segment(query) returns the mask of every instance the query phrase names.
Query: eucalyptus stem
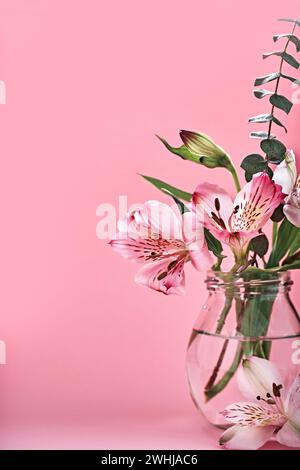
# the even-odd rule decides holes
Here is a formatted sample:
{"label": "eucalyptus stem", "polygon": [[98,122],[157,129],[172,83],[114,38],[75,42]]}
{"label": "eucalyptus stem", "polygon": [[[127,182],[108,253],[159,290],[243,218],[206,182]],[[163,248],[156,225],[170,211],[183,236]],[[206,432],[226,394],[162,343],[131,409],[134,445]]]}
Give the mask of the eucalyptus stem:
{"label": "eucalyptus stem", "polygon": [[[281,76],[284,63],[284,55],[283,55],[280,62],[279,75],[276,81],[276,84],[274,94],[277,95],[278,93]],[[269,123],[268,134],[268,139],[270,139],[271,135],[271,134],[273,119],[271,119]],[[290,36],[287,40],[283,53],[286,53],[287,50],[291,40]],[[292,29],[291,34],[292,35],[294,34],[297,24],[297,20],[296,20]],[[275,105],[272,105],[271,112],[271,116],[274,117],[274,115]]]}

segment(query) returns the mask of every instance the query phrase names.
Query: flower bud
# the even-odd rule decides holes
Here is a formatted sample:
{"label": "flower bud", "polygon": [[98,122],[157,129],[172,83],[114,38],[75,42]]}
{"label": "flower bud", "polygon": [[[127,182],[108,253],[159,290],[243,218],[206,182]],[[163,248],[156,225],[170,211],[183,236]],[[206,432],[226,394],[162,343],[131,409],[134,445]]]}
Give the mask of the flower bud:
{"label": "flower bud", "polygon": [[214,143],[207,135],[185,130],[180,130],[180,136],[184,144],[188,149],[192,153],[199,156],[199,162],[209,168],[224,167],[228,169],[232,169],[232,163],[230,158],[222,148]]}

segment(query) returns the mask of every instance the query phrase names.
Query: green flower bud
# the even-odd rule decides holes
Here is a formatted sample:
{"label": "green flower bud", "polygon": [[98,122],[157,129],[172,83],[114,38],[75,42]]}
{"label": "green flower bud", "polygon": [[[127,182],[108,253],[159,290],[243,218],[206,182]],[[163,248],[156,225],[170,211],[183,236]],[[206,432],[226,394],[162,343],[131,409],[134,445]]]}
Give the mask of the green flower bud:
{"label": "green flower bud", "polygon": [[205,166],[209,168],[224,167],[230,170],[232,169],[232,163],[230,158],[222,148],[213,142],[213,140],[209,137],[207,135],[185,130],[180,130],[180,136],[184,144],[192,154],[199,156],[199,162]]}

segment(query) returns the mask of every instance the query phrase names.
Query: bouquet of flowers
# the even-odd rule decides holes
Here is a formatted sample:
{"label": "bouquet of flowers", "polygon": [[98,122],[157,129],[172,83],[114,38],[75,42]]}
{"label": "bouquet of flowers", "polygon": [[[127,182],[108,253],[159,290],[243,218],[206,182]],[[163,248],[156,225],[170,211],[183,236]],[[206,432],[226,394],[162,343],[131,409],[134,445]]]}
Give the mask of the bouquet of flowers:
{"label": "bouquet of flowers", "polygon": [[[300,268],[300,178],[297,173],[294,151],[275,136],[277,127],[287,130],[279,114],[289,114],[294,103],[280,93],[281,81],[289,81],[300,86],[300,81],[286,72],[286,68],[298,69],[300,65],[294,55],[300,51],[300,41],[296,34],[300,19],[279,19],[292,25],[292,32],[273,36],[274,43],[283,45],[280,50],[264,54],[263,59],[276,55],[279,60],[278,70],[255,80],[254,96],[258,99],[268,101],[270,108],[268,112],[249,118],[251,124],[262,124],[265,128],[252,131],[250,137],[258,140],[260,151],[243,158],[240,166],[244,171],[246,183],[241,186],[234,163],[226,151],[204,133],[182,129],[179,134],[183,144],[179,147],[172,146],[163,137],[158,137],[168,151],[181,158],[212,169],[220,167],[231,173],[236,193],[233,198],[223,189],[215,184],[201,181],[193,192],[188,192],[154,177],[142,176],[149,182],[173,200],[173,207],[155,200],[147,201],[139,208],[129,213],[124,220],[119,221],[117,237],[111,241],[112,248],[121,255],[142,265],[134,278],[138,284],[165,294],[181,294],[184,290],[185,283],[184,266],[190,261],[194,268],[201,271],[212,270],[215,276],[222,273],[223,278],[237,276],[246,279],[270,279],[277,273]],[[242,394],[251,401],[235,403],[220,411],[231,426],[225,432],[220,440],[222,446],[230,448],[258,448],[272,436],[276,436],[280,443],[292,446],[300,446],[300,377],[298,373],[289,389],[285,387],[276,366],[270,361],[270,348],[259,348],[257,342],[253,341],[245,347],[239,357],[238,381]],[[243,306],[243,311],[251,310],[251,322],[258,326],[257,337],[263,337],[267,332],[272,310],[272,303],[254,301],[250,297]],[[215,376],[205,391],[207,401],[213,398],[223,387],[214,390]],[[218,324],[218,333],[221,333],[226,317],[226,308]],[[265,228],[268,220],[273,223],[270,241]],[[231,254],[231,267],[223,272],[224,258],[228,262]],[[226,301],[231,307],[233,295],[229,290]],[[273,82],[275,86],[272,91],[264,87]],[[260,322],[261,316],[268,321]]]}

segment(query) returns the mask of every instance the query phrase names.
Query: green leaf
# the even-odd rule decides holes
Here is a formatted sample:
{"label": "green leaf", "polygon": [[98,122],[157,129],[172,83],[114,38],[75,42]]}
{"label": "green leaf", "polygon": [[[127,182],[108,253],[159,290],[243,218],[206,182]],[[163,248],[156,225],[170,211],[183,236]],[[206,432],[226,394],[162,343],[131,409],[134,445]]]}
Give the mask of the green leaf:
{"label": "green leaf", "polygon": [[268,262],[266,268],[272,268],[278,266],[279,262],[281,261],[288,251],[292,242],[298,233],[299,229],[293,225],[286,219],[284,219],[279,228],[276,242],[273,248]]}
{"label": "green leaf", "polygon": [[270,114],[261,114],[250,118],[249,121],[249,122],[258,123],[264,123],[269,122],[273,120],[273,116]]}
{"label": "green leaf", "polygon": [[290,264],[285,264],[279,267],[280,268],[275,271],[279,272],[287,271],[289,270],[300,269],[300,260],[298,260]]}
{"label": "green leaf", "polygon": [[283,18],[279,18],[278,21],[282,22],[286,22],[293,23],[299,26],[300,26],[300,22],[298,18],[297,19]]}
{"label": "green leaf", "polygon": [[172,194],[166,190],[164,191],[167,195],[169,193],[170,195],[173,199],[177,205],[178,208],[181,214],[183,214],[187,212],[190,212],[190,210],[186,207],[184,203]]}
{"label": "green leaf", "polygon": [[293,103],[285,97],[283,95],[273,94],[270,98],[270,103],[274,106],[282,110],[287,114],[290,112],[293,105]]}
{"label": "green leaf", "polygon": [[298,37],[290,33],[289,34],[285,34],[275,35],[273,37],[274,42],[276,42],[281,39],[284,38],[288,38],[290,41],[291,42],[295,44],[297,52],[299,52],[300,50],[300,41]]}
{"label": "green leaf", "polygon": [[289,256],[291,256],[295,254],[300,248],[300,229],[299,229],[293,240],[290,245],[289,250]]}
{"label": "green leaf", "polygon": [[280,77],[280,73],[273,73],[260,77],[256,78],[254,85],[257,86],[259,86],[268,83],[277,79]]}
{"label": "green leaf", "polygon": [[261,99],[268,95],[272,95],[273,92],[269,91],[265,89],[254,89],[253,92],[256,98]]}
{"label": "green leaf", "polygon": [[214,235],[206,228],[204,228],[204,233],[207,244],[209,250],[212,251],[215,256],[219,258],[220,257],[224,258],[223,257],[222,253],[223,249],[222,245],[218,239],[214,237]]}
{"label": "green leaf", "polygon": [[192,194],[181,190],[164,182],[163,181],[149,176],[141,175],[139,176],[141,176],[146,180],[152,184],[158,189],[165,193],[166,194],[174,196],[179,199],[181,199],[187,201],[191,201],[192,197]]}
{"label": "green leaf", "polygon": [[287,134],[287,129],[273,114],[272,119],[272,121],[277,125],[283,128]]}
{"label": "green leaf", "polygon": [[262,258],[267,252],[269,247],[269,243],[268,239],[265,234],[261,234],[251,239],[249,246],[249,249],[255,253]]}
{"label": "green leaf", "polygon": [[200,163],[199,158],[199,157],[192,153],[190,151],[185,145],[183,145],[179,147],[174,147],[169,144],[165,139],[157,135],[156,136],[164,145],[170,152],[180,157],[185,160],[189,160],[199,164]]}
{"label": "green leaf", "polygon": [[298,61],[291,55],[284,51],[282,52],[278,51],[280,52],[275,52],[267,53],[263,54],[263,59],[265,59],[272,56],[278,56],[280,57],[291,66],[297,69],[298,69],[300,65]]}
{"label": "green leaf", "polygon": [[[251,132],[250,135],[251,138],[261,139],[265,139],[269,138],[269,136],[268,132],[264,131],[258,131],[254,132]],[[273,135],[271,135],[270,138],[275,138],[275,136]]]}
{"label": "green leaf", "polygon": [[283,204],[280,204],[274,211],[271,217],[271,220],[274,222],[278,223],[282,221],[282,220],[285,216],[283,212]]}
{"label": "green leaf", "polygon": [[286,153],[286,149],[285,145],[278,140],[274,139],[265,139],[267,140],[262,140],[260,144],[261,149],[265,152],[268,158],[268,161],[274,164],[279,164],[284,158]]}
{"label": "green leaf", "polygon": [[300,85],[300,80],[299,80],[295,78],[281,73],[280,76],[285,79],[290,81],[298,85]]}
{"label": "green leaf", "polygon": [[241,164],[241,168],[242,168],[248,173],[253,175],[253,174],[264,171],[266,169],[267,163],[267,162],[261,155],[257,154],[250,154],[244,158]]}

